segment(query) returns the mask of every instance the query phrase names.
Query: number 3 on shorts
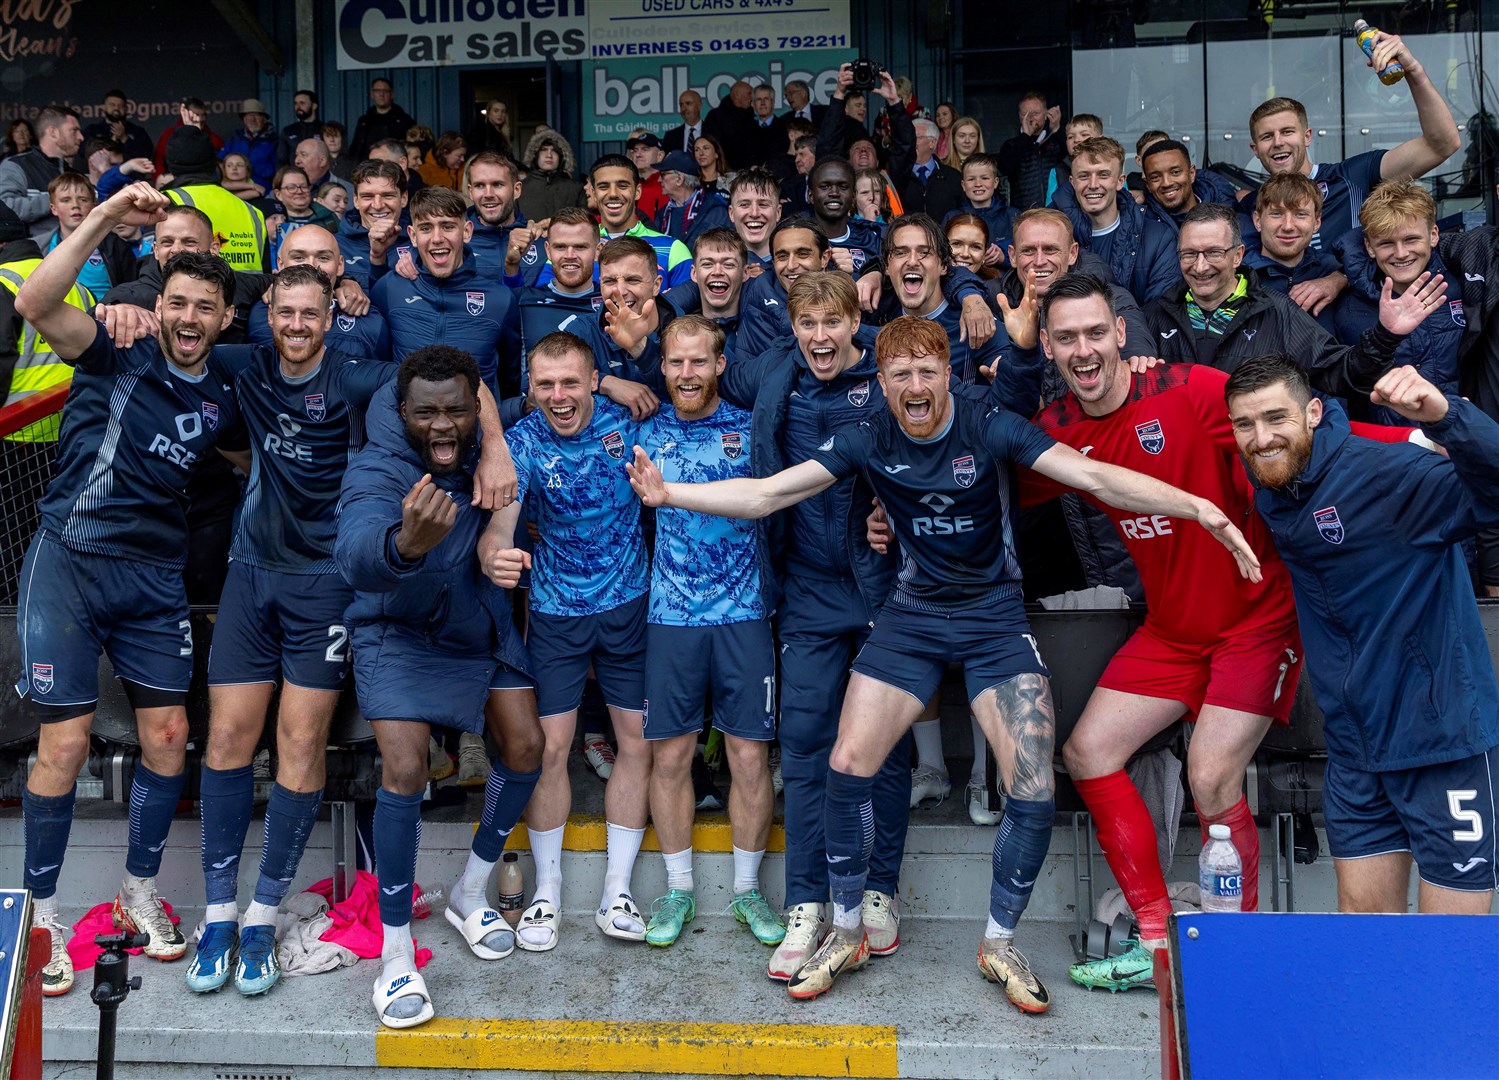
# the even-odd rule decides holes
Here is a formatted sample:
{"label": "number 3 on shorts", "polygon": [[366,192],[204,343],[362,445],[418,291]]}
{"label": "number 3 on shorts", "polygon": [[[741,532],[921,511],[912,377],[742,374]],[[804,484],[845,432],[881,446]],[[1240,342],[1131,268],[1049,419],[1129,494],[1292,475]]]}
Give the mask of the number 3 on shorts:
{"label": "number 3 on shorts", "polygon": [[1463,804],[1477,798],[1478,792],[1472,789],[1452,789],[1447,791],[1447,798],[1451,817],[1456,821],[1470,826],[1469,828],[1453,830],[1452,837],[1455,842],[1477,842],[1482,840],[1484,836],[1482,817],[1477,810],[1463,808]]}

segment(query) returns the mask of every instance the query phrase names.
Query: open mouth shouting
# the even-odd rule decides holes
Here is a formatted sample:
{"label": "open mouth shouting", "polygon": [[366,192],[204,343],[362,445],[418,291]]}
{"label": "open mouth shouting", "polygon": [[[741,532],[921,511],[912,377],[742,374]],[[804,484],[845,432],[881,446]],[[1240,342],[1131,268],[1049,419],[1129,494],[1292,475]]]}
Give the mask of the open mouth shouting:
{"label": "open mouth shouting", "polygon": [[728,277],[714,274],[704,280],[702,288],[711,307],[723,307],[728,301],[732,289],[732,285]]}
{"label": "open mouth shouting", "polygon": [[1102,381],[1103,368],[1101,362],[1097,360],[1089,360],[1084,362],[1074,363],[1069,367],[1073,382],[1077,392],[1085,393],[1099,389]]}

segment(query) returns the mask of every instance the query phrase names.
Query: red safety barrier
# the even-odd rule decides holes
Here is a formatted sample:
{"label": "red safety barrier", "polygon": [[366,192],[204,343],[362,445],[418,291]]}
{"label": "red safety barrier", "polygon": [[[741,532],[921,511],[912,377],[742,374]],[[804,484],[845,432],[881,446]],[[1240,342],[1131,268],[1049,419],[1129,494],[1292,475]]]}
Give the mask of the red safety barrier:
{"label": "red safety barrier", "polygon": [[51,939],[48,931],[34,927],[30,932],[26,970],[19,1010],[9,1080],[40,1080],[42,1073],[42,970],[50,959]]}

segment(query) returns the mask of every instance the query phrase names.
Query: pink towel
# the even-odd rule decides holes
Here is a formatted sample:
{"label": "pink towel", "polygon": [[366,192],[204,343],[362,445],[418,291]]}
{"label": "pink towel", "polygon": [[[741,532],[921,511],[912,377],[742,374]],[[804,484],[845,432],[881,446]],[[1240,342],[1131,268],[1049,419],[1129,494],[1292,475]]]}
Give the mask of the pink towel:
{"label": "pink towel", "polygon": [[[362,958],[376,958],[381,955],[383,940],[383,927],[379,912],[377,879],[366,871],[358,871],[356,883],[344,903],[331,907],[327,913],[334,924],[320,936],[321,940],[341,945]],[[315,883],[306,890],[332,900],[332,878]],[[416,948],[416,963],[418,968],[424,967],[433,955],[430,949]]]}
{"label": "pink towel", "polygon": [[[66,947],[76,970],[84,970],[92,967],[102,951],[95,943],[95,936],[101,934],[112,934],[121,932],[114,924],[112,914],[114,905],[112,901],[99,904],[92,908],[73,927],[74,935],[68,942]],[[180,923],[180,918],[172,914],[173,910],[170,904],[163,900],[163,907],[174,925]],[[143,949],[132,949],[127,951],[132,955],[139,955]]]}

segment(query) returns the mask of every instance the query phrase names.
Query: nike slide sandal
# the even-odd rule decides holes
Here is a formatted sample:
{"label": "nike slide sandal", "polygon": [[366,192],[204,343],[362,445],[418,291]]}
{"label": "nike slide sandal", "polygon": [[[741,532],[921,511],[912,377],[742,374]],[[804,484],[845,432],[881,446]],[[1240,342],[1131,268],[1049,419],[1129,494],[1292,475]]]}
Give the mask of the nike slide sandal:
{"label": "nike slide sandal", "polygon": [[[391,979],[380,978],[375,983],[372,1002],[383,1026],[393,1029],[405,1029],[418,1026],[432,1019],[435,1013],[428,990],[421,975],[414,970],[399,975]],[[408,995],[418,995],[422,1000],[422,1008],[416,1015],[409,1017],[390,1016],[386,1010],[395,1002]]]}
{"label": "nike slide sandal", "polygon": [[[446,907],[445,912],[446,921],[460,932],[473,954],[480,959],[489,961],[503,959],[515,951],[516,935],[499,911],[486,907],[476,908],[467,918],[461,917],[452,907]],[[497,933],[504,933],[507,944],[501,949],[495,949],[485,944],[485,939]]]}

